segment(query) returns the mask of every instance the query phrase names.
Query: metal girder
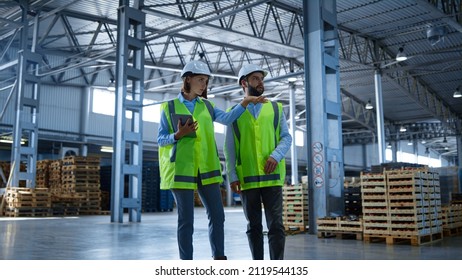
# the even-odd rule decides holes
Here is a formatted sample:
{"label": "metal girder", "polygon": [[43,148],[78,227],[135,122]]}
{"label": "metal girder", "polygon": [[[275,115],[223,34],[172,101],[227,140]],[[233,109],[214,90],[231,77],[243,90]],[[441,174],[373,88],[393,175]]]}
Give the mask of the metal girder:
{"label": "metal girder", "polygon": [[342,89],[342,114],[347,117],[348,120],[353,120],[358,123],[365,127],[374,132],[376,131],[376,123],[375,116],[372,110],[366,110],[363,103],[358,101],[350,94],[346,90]]}

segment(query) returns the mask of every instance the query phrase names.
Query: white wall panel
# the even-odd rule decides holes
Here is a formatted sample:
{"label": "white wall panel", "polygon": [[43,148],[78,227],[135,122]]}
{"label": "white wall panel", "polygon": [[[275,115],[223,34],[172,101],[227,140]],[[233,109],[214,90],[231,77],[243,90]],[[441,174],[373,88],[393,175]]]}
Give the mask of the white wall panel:
{"label": "white wall panel", "polygon": [[64,132],[79,133],[82,90],[81,88],[75,87],[66,87],[42,85],[40,92],[39,123],[39,129],[44,129],[59,130]]}

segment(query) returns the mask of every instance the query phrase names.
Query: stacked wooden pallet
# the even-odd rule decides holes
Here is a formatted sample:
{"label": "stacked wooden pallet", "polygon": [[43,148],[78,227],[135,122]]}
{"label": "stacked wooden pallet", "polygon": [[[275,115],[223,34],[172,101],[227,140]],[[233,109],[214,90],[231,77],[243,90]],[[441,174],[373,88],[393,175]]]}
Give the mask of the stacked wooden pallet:
{"label": "stacked wooden pallet", "polygon": [[386,178],[384,173],[361,173],[361,190],[363,219],[364,235],[367,236],[376,235],[385,236],[390,234],[389,223],[389,213],[388,196],[386,183]]}
{"label": "stacked wooden pallet", "polygon": [[286,231],[306,231],[308,227],[308,189],[306,184],[300,184],[298,185],[285,185],[283,188],[283,221]]}
{"label": "stacked wooden pallet", "polygon": [[36,176],[35,188],[48,188],[49,184],[49,167],[52,161],[50,160],[39,160],[41,161],[37,161]]}
{"label": "stacked wooden pallet", "polygon": [[317,226],[318,237],[329,237],[334,236],[338,238],[342,238],[349,237],[353,236],[356,240],[362,240],[363,232],[363,222],[361,218],[353,218],[349,216],[344,216],[342,217],[332,217],[318,218],[316,222]]}
{"label": "stacked wooden pallet", "polygon": [[[363,215],[364,223],[364,240],[366,241],[386,239],[387,244],[392,244],[403,241],[409,241],[413,245],[419,245],[425,243],[442,239],[442,231],[441,200],[438,174],[420,169],[402,169],[400,170],[392,170],[377,174],[362,174]],[[374,176],[381,179],[377,182],[381,187],[373,187],[374,183],[371,180]]]}
{"label": "stacked wooden pallet", "polygon": [[62,165],[62,161],[60,160],[54,160],[49,164],[48,173],[48,188],[49,188],[52,195],[60,195],[69,193],[69,190],[64,190],[62,187],[61,171]]}
{"label": "stacked wooden pallet", "polygon": [[51,215],[51,194],[47,188],[23,188],[7,187],[3,198],[4,210],[4,215],[8,217],[42,217]]}
{"label": "stacked wooden pallet", "polygon": [[75,196],[79,204],[79,214],[100,214],[101,210],[101,200],[100,177],[100,158],[95,157],[69,156],[62,159],[62,164],[61,177],[62,183],[61,187],[63,191],[62,194],[67,193]]}
{"label": "stacked wooden pallet", "polygon": [[390,208],[390,233],[395,236],[414,237],[422,237],[442,233],[441,206],[441,202],[438,181],[434,174],[430,172],[407,170],[401,170],[399,171],[387,171],[387,180]]}

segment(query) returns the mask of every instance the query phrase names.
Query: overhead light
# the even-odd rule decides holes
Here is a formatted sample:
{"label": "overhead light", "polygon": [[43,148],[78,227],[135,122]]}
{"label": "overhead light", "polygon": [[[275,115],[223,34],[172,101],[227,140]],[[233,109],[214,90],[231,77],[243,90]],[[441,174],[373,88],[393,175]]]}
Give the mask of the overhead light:
{"label": "overhead light", "polygon": [[113,153],[113,147],[109,146],[102,146],[100,150],[102,152]]}
{"label": "overhead light", "polygon": [[446,27],[444,26],[429,26],[426,31],[427,38],[431,45],[433,46],[439,43],[440,42],[444,42],[444,37],[447,33]]}
{"label": "overhead light", "polygon": [[392,147],[391,143],[388,143],[387,146],[387,148],[391,149]]}
{"label": "overhead light", "polygon": [[401,132],[406,132],[407,130],[402,124],[399,130]]}
{"label": "overhead light", "polygon": [[288,80],[288,82],[296,82],[297,80],[297,78],[295,77],[289,77]]}
{"label": "overhead light", "polygon": [[447,143],[447,139],[445,135],[444,138],[443,143]]}
{"label": "overhead light", "polygon": [[365,106],[365,109],[368,110],[372,110],[373,108],[373,106],[370,99]]}
{"label": "overhead light", "polygon": [[421,144],[426,144],[426,140],[424,138],[422,141],[421,139]]}
{"label": "overhead light", "polygon": [[216,96],[213,94],[207,94],[207,98],[213,98]]}
{"label": "overhead light", "polygon": [[400,46],[398,54],[396,56],[396,61],[403,61],[407,60],[407,57],[404,51],[404,49],[405,48],[401,47]]}
{"label": "overhead light", "polygon": [[107,90],[111,91],[115,91],[115,85],[116,87],[114,79],[110,79],[110,82],[107,87]]}
{"label": "overhead light", "polygon": [[462,97],[462,94],[460,90],[460,87],[457,87],[456,90],[453,95],[453,98],[458,98]]}
{"label": "overhead light", "polygon": [[428,155],[430,154],[429,149],[430,148],[426,147],[425,154]]}
{"label": "overhead light", "polygon": [[445,150],[449,150],[449,146],[448,148],[446,145]]}
{"label": "overhead light", "polygon": [[408,144],[409,146],[413,145],[413,143],[411,139],[410,138]]}

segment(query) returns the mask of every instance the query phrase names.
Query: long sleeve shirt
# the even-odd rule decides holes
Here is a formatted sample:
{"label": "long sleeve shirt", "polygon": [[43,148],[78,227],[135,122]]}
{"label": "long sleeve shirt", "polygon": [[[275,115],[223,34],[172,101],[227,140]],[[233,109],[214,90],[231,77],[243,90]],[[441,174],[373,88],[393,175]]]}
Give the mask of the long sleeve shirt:
{"label": "long sleeve shirt", "polygon": [[[239,104],[229,112],[226,112],[214,106],[215,121],[224,125],[228,125],[235,121],[244,111],[245,113],[245,108],[240,104]],[[159,146],[164,146],[172,144],[178,141],[174,139],[174,133],[169,133],[169,126],[168,122],[167,117],[163,111],[161,113],[161,118],[158,133],[157,141]],[[199,97],[197,97],[190,101],[184,98],[180,92],[178,96],[179,101],[183,103],[187,108],[191,114],[193,114],[196,103]]]}
{"label": "long sleeve shirt", "polygon": [[[226,165],[229,181],[232,182],[239,181],[236,171],[235,164],[236,164],[235,145],[234,137],[232,129],[232,126],[227,126],[226,130],[225,141],[225,147]],[[286,118],[284,113],[282,113],[282,118],[280,118],[280,141],[275,149],[270,156],[278,162],[279,162],[283,159],[290,148],[292,141],[292,137],[289,132],[288,129]],[[262,104],[260,103],[255,104],[251,103],[247,106],[247,110],[252,114],[255,119],[259,116],[262,106]]]}

